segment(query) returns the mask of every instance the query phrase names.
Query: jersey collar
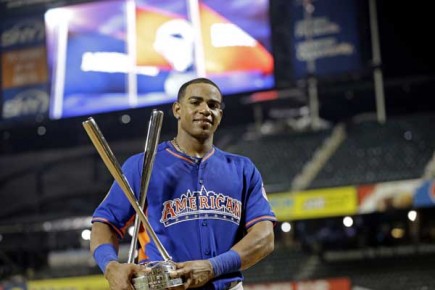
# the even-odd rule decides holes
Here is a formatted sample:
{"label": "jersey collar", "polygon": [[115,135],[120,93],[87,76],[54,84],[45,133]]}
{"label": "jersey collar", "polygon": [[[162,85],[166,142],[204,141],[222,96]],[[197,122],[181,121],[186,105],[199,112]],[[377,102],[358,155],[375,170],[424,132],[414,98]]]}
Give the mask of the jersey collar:
{"label": "jersey collar", "polygon": [[215,152],[216,151],[214,145],[212,147],[202,158],[196,158],[188,155],[183,152],[179,151],[170,141],[166,141],[166,147],[167,145],[166,151],[167,151],[174,156],[178,158],[182,159],[191,163],[197,163],[197,164],[205,161],[211,157]]}

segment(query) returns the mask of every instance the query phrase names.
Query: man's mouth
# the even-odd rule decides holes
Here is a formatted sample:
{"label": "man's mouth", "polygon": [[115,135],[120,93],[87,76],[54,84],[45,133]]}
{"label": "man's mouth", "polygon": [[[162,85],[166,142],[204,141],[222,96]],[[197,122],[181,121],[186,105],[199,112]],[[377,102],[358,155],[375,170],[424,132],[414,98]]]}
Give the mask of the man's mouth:
{"label": "man's mouth", "polygon": [[211,124],[212,126],[213,122],[211,120],[207,119],[195,119],[194,122],[205,123]]}

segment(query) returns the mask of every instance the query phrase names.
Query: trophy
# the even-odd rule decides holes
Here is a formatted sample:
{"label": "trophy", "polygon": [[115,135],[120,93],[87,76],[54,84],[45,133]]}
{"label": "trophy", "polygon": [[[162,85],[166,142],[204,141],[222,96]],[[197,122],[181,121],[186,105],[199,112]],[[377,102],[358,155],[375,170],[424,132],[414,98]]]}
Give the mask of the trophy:
{"label": "trophy", "polygon": [[82,124],[84,128],[106,166],[126,196],[136,213],[133,236],[129,252],[128,263],[134,263],[134,256],[137,245],[137,238],[140,225],[143,224],[156,246],[164,260],[149,262],[144,265],[150,269],[149,273],[139,275],[131,279],[136,290],[160,290],[178,286],[183,284],[182,278],[170,278],[170,272],[177,270],[171,257],[166,250],[155,233],[143,211],[145,203],[148,186],[161,129],[163,117],[163,111],[153,110],[150,118],[145,146],[143,168],[140,191],[140,201],[137,200],[117,160],[92,116]]}

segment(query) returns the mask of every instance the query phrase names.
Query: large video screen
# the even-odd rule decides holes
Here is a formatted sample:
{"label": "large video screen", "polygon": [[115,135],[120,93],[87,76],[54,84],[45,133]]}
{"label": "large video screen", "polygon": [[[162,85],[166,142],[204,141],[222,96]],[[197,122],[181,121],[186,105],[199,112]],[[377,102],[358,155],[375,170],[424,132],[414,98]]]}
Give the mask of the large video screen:
{"label": "large video screen", "polygon": [[47,50],[51,84],[50,109],[50,118],[55,119],[149,106],[173,102],[179,87],[185,81],[195,77],[204,76],[210,78],[218,84],[225,95],[262,90],[274,87],[274,71],[269,22],[269,0],[244,0],[232,1],[210,0],[197,1],[187,0],[167,1],[149,0],[101,1],[49,9],[45,15]]}

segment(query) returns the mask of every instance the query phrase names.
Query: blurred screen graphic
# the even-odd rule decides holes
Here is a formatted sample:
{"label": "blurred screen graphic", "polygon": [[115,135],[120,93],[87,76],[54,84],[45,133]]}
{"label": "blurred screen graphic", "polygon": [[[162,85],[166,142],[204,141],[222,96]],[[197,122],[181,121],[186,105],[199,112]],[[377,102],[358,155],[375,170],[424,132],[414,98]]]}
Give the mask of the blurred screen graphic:
{"label": "blurred screen graphic", "polygon": [[255,1],[255,5],[249,0],[224,2],[216,0],[200,1],[176,1],[129,0],[125,1],[100,1],[56,8],[48,10],[45,15],[47,50],[51,84],[50,110],[49,115],[51,119],[55,119],[157,105],[173,102],[180,85],[190,79],[202,76],[208,77],[217,83],[225,95],[269,89],[275,86],[274,70],[269,19],[269,5],[268,0]]}
{"label": "blurred screen graphic", "polygon": [[292,31],[290,39],[293,46],[291,57],[293,65],[294,79],[300,79],[305,78],[314,73],[319,78],[341,75],[346,73],[363,71],[362,37],[359,29],[360,14],[358,1],[336,0],[314,1],[306,1],[292,0],[288,2],[288,7]]}

